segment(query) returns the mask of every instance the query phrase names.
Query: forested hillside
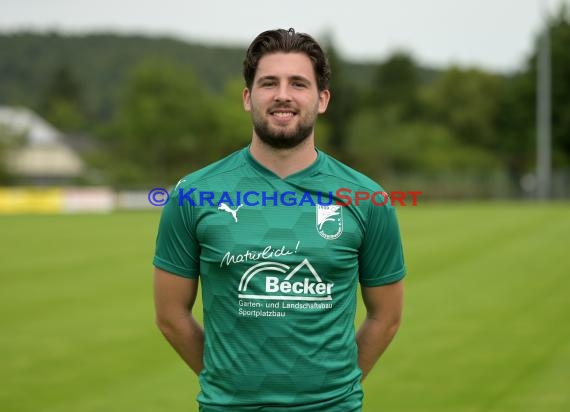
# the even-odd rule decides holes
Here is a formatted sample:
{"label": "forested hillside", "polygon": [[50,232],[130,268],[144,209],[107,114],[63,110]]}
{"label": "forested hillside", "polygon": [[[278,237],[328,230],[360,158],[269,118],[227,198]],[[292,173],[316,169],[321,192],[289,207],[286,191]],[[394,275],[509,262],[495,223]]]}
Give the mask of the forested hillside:
{"label": "forested hillside", "polygon": [[[0,104],[29,106],[69,135],[89,135],[99,149],[86,157],[94,174],[85,177],[84,183],[102,183],[123,187],[143,187],[174,182],[181,176],[246,144],[251,138],[250,119],[241,106],[241,68],[245,49],[195,44],[175,39],[112,34],[68,35],[53,33],[2,33],[0,37]],[[520,68],[511,73],[497,73],[478,67],[421,67],[410,53],[400,50],[378,62],[353,62],[345,60],[330,43],[327,48],[333,71],[331,86],[332,99],[326,114],[318,121],[317,144],[342,160],[397,190],[422,190],[432,197],[520,196],[532,192],[532,175],[535,165],[536,62],[537,40],[528,38],[532,51]],[[556,183],[565,193],[570,159],[570,12],[563,7],[548,21],[552,56],[552,146],[554,171],[563,177]]]}
{"label": "forested hillside", "polygon": [[109,120],[117,106],[119,95],[130,72],[143,61],[151,59],[191,66],[201,80],[212,90],[221,90],[227,79],[240,76],[244,50],[236,48],[213,47],[185,42],[170,38],[160,38],[137,36],[124,36],[116,34],[96,34],[80,36],[64,35],[56,33],[43,34],[35,33],[16,33],[12,34],[0,34],[0,104],[22,104],[37,108],[42,106],[58,73],[65,71],[76,85],[86,112],[98,119]]}

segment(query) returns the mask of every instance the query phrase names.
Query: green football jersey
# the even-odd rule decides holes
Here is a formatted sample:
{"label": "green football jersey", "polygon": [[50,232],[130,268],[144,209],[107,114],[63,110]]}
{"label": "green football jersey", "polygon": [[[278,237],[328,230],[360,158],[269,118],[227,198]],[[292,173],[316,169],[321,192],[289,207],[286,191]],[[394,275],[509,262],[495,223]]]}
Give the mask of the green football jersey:
{"label": "green football jersey", "polygon": [[337,194],[363,191],[371,193],[383,190],[378,184],[320,151],[315,162],[307,168],[282,179],[256,161],[247,147],[229,156],[181,179],[164,207],[159,227],[154,265],[172,274],[201,280],[205,338],[204,367],[199,377],[201,389],[198,399],[201,411],[360,411],[362,402],[361,372],[358,366],[354,324],[358,283],[365,287],[379,286],[399,281],[406,273],[395,208],[388,204],[379,206],[367,201],[358,205]]}

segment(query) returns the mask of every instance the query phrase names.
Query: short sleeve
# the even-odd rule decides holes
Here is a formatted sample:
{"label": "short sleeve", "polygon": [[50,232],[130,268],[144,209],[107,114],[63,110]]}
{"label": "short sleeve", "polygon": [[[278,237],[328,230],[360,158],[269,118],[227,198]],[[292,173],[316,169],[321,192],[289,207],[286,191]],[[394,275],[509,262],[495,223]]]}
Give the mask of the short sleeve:
{"label": "short sleeve", "polygon": [[199,275],[199,245],[196,239],[193,218],[193,207],[186,202],[181,205],[179,205],[177,192],[173,191],[169,200],[163,208],[157,235],[155,254],[153,261],[154,266],[174,274],[189,278],[197,278]]}
{"label": "short sleeve", "polygon": [[390,205],[379,206],[369,203],[369,210],[365,233],[359,256],[359,273],[361,286],[370,287],[385,285],[396,282],[404,277],[406,273],[403,250],[396,209]]}

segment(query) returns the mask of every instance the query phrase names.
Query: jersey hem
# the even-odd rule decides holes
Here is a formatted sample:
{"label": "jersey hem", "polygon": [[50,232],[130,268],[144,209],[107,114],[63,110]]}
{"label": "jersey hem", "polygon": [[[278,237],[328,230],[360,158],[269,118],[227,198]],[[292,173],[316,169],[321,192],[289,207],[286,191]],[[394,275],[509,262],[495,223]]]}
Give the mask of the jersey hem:
{"label": "jersey hem", "polygon": [[194,279],[200,277],[194,272],[192,272],[168,262],[161,258],[156,255],[153,260],[153,265],[160,269],[164,270],[168,272],[181,277]]}
{"label": "jersey hem", "polygon": [[382,286],[397,282],[405,277],[407,271],[405,266],[402,269],[387,276],[384,276],[380,279],[364,279],[360,280],[360,284],[365,287],[371,287]]}

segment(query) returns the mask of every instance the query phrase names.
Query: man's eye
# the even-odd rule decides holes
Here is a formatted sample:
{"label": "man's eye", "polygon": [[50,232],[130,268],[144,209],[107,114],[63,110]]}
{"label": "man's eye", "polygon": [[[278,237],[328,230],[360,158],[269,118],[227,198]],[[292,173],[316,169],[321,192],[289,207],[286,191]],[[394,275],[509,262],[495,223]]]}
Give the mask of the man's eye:
{"label": "man's eye", "polygon": [[260,85],[263,87],[271,87],[275,86],[275,82],[264,82]]}
{"label": "man's eye", "polygon": [[294,82],[293,85],[294,87],[299,88],[304,88],[306,87],[305,83],[301,82]]}

